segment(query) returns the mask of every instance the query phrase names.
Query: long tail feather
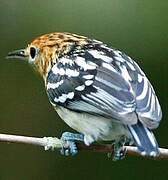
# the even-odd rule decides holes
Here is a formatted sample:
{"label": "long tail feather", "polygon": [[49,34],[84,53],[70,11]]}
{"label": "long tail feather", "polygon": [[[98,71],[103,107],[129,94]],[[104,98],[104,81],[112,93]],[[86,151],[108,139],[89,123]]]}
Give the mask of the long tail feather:
{"label": "long tail feather", "polygon": [[153,156],[155,157],[156,156],[159,154],[158,144],[152,132],[152,131],[147,128],[139,121],[137,124],[128,126],[128,128],[130,132],[131,133],[136,146],[137,146],[139,151],[140,151],[142,155]]}

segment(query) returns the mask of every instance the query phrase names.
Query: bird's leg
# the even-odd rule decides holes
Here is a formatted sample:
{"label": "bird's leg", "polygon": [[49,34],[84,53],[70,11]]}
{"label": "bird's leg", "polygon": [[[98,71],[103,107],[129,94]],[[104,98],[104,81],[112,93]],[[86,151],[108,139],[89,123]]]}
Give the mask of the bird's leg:
{"label": "bird's leg", "polygon": [[84,135],[82,134],[68,132],[64,132],[61,137],[61,140],[65,142],[65,146],[63,147],[62,147],[61,151],[60,151],[62,155],[66,155],[67,156],[71,155],[73,156],[77,154],[78,152],[78,151],[75,141],[82,141],[83,143],[84,139]]}
{"label": "bird's leg", "polygon": [[129,142],[129,140],[130,139],[126,138],[126,136],[121,136],[119,139],[114,142],[114,146],[113,157],[113,161],[121,160],[124,159],[126,153],[126,149],[123,148],[125,144]]}

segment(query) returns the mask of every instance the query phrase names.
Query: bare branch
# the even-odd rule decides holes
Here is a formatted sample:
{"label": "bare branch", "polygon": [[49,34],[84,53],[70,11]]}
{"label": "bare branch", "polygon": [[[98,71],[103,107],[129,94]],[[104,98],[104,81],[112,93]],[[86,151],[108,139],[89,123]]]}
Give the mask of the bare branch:
{"label": "bare branch", "polygon": [[[48,149],[55,150],[53,149],[58,149],[68,146],[63,141],[55,137],[45,137],[41,138],[24,136],[12,135],[4,134],[0,134],[0,142],[4,142],[17,143],[29,144],[33,145],[40,146],[44,147],[45,150],[50,150]],[[113,146],[108,144],[95,144],[88,146],[85,145],[81,143],[77,143],[79,150],[83,150],[107,153],[113,153]],[[124,147],[126,150],[126,155],[133,156],[142,156],[138,151],[136,147],[132,146],[124,146]],[[163,148],[159,148],[160,152],[160,155],[153,159],[167,159],[168,161],[168,149]]]}

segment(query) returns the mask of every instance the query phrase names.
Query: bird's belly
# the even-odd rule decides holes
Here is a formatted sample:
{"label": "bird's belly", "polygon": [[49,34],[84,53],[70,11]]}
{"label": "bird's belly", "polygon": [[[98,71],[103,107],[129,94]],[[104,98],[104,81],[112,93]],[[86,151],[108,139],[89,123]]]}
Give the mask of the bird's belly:
{"label": "bird's belly", "polygon": [[98,116],[91,115],[86,113],[77,113],[62,107],[57,107],[56,110],[60,117],[72,128],[79,132],[84,134],[84,138],[85,144],[89,144],[88,145],[95,141],[104,140],[106,141],[115,140],[119,138],[124,135],[128,137],[130,136],[128,131],[126,127],[123,125],[119,123],[114,122],[110,119]]}

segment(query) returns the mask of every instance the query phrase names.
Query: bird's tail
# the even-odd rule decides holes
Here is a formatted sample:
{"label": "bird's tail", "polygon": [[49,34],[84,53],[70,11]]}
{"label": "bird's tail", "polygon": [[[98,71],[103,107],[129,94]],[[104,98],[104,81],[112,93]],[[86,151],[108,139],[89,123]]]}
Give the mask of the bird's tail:
{"label": "bird's tail", "polygon": [[159,153],[158,144],[152,132],[152,131],[147,128],[139,121],[137,124],[133,125],[129,125],[128,128],[130,132],[131,133],[136,146],[138,147],[138,149],[141,153],[141,154],[145,156],[145,155],[150,156],[156,157]]}

